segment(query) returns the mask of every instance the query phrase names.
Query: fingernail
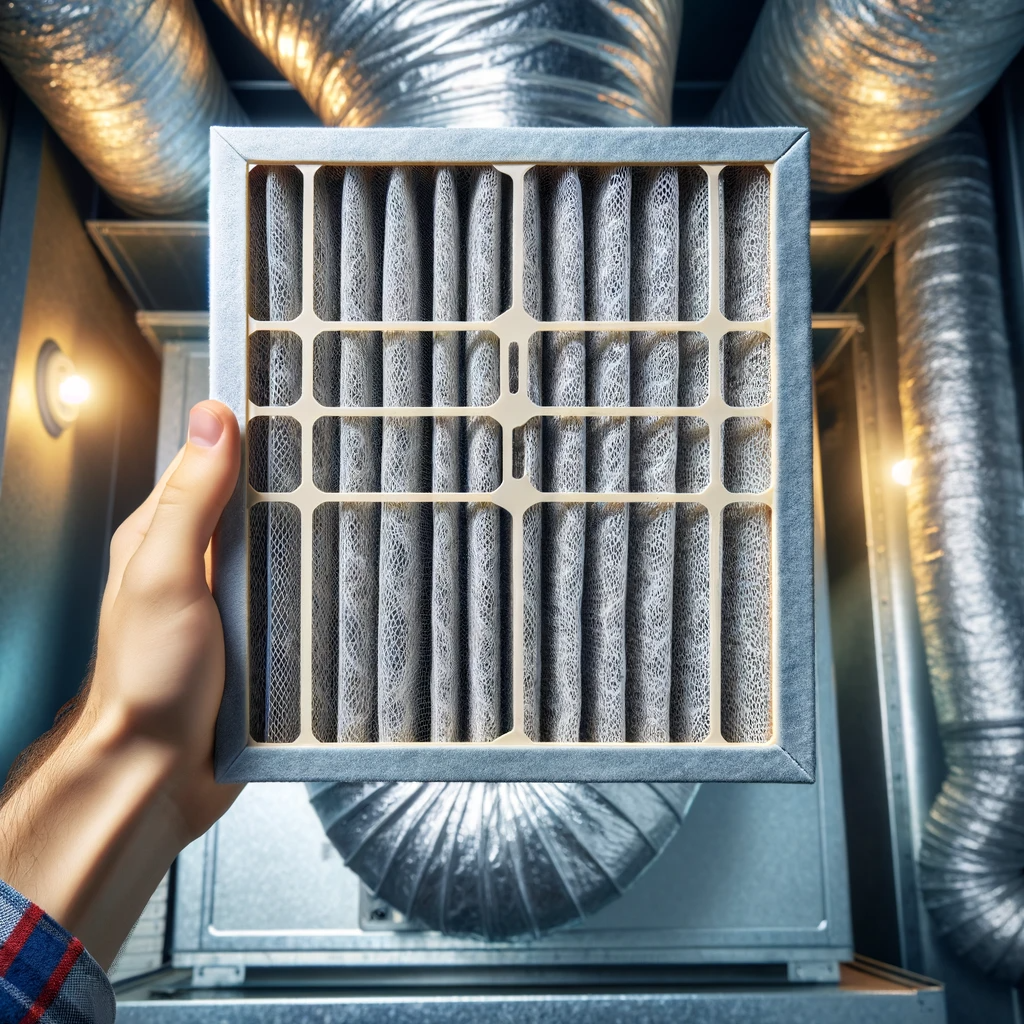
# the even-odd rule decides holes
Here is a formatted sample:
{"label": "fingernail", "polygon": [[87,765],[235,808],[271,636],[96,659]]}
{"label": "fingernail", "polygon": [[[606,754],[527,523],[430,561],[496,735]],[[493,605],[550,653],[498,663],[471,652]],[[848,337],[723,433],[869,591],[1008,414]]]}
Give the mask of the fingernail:
{"label": "fingernail", "polygon": [[201,405],[197,405],[190,410],[188,437],[189,442],[199,447],[214,447],[219,440],[224,430],[222,421],[210,411]]}

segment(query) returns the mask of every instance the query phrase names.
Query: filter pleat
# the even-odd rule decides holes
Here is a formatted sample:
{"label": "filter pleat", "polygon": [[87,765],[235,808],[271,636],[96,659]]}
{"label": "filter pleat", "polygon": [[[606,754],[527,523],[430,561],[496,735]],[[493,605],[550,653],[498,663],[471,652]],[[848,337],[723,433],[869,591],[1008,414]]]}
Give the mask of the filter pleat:
{"label": "filter pleat", "polygon": [[[377,649],[379,509],[374,505],[341,502],[338,527],[339,587],[338,740],[363,743],[374,739],[377,731]],[[371,320],[380,317],[380,262],[373,225],[372,196],[367,172],[359,167],[346,170],[341,196],[340,231],[339,317],[344,320]],[[378,405],[381,398],[380,361],[380,335],[375,332],[343,332],[339,338],[339,405],[357,407]],[[344,492],[376,491],[380,485],[380,432],[377,419],[362,417],[342,417],[339,426],[339,491]]]}
{"label": "filter pleat", "polygon": [[[461,611],[462,599],[462,510],[459,504],[438,502],[433,505],[433,540],[431,618],[431,740],[436,741],[460,740],[461,693],[463,688]],[[459,198],[455,171],[451,168],[439,168],[434,182],[433,291],[433,319],[452,321],[461,319],[461,282],[462,278]],[[461,423],[455,416],[434,418],[432,446],[432,491],[453,493],[462,489]],[[462,335],[458,332],[437,331],[433,335],[432,400],[434,407],[461,405]]]}
{"label": "filter pleat", "polygon": [[[378,640],[378,736],[383,742],[408,742],[427,738],[423,731],[426,669],[424,634],[428,576],[425,572],[423,515],[420,505],[386,501],[380,511]],[[391,321],[419,319],[422,314],[421,294],[422,268],[416,191],[412,170],[402,167],[393,170],[388,186],[385,213],[382,318]],[[381,492],[418,492],[424,490],[423,425],[421,418],[384,417],[381,454]],[[391,407],[425,405],[423,341],[418,331],[387,331],[382,335],[383,404]]]}
{"label": "filter pleat", "polygon": [[[721,725],[723,737],[729,742],[765,742],[771,734],[771,509],[761,503],[738,503],[727,506],[722,515],[721,665]],[[721,175],[723,258],[723,311],[730,320],[757,320],[770,313],[770,177],[765,167],[727,167]],[[771,486],[771,425],[759,416],[727,419],[721,426],[722,482],[729,491],[757,493]],[[738,332],[724,337],[721,348],[723,359],[722,388],[725,401],[738,405],[758,404],[771,396],[770,339],[755,332]]]}
{"label": "filter pleat", "polygon": [[710,730],[710,653],[711,635],[710,612],[710,527],[708,511],[703,505],[686,503],[676,508],[675,571],[673,599],[672,670],[670,724],[670,740],[677,742],[700,742],[708,737]]}
{"label": "filter pleat", "polygon": [[[593,742],[625,741],[625,699],[626,665],[625,646],[629,508],[625,503],[596,503],[588,505],[583,620],[583,738]],[[619,168],[597,172],[589,214],[587,313],[591,320],[625,320],[629,319],[631,176],[630,168]],[[627,406],[630,399],[630,347],[628,331],[590,332],[587,339],[588,377],[588,404],[595,406]],[[588,421],[587,453],[588,491],[625,493],[629,488],[629,421],[622,417],[591,417]]]}
{"label": "filter pleat", "polygon": [[[467,507],[468,739],[478,743],[499,736],[502,724],[501,509],[489,502],[473,502]],[[497,316],[501,307],[501,236],[502,214],[500,174],[490,167],[475,172],[470,191],[467,238],[467,319],[490,320]],[[467,420],[467,489],[473,493],[495,490],[501,482],[502,459],[501,434],[495,420],[477,415]],[[466,331],[466,402],[471,406],[488,406],[497,400],[500,392],[500,348],[497,336],[485,331]]]}
{"label": "filter pleat", "polygon": [[[254,518],[250,525],[265,532],[262,564],[257,571],[265,572],[265,644],[262,657],[263,693],[262,724],[263,738],[270,742],[290,742],[298,736],[300,673],[300,562],[292,558],[298,537],[297,509],[290,505],[270,501],[265,514]],[[269,319],[283,321],[296,316],[296,300],[301,294],[301,179],[293,167],[273,167],[267,170],[265,200]],[[291,441],[291,420],[271,415],[267,427],[265,488],[270,492],[290,490],[294,485],[294,447]],[[289,333],[273,332],[270,337],[268,372],[269,405],[289,405],[301,388],[296,361],[290,357]]]}
{"label": "filter pleat", "polygon": [[[676,505],[645,504],[632,505],[630,518],[626,650],[627,657],[626,738],[643,742],[668,742],[670,730],[671,652]],[[636,176],[634,197],[632,317],[642,320],[669,320],[677,318],[679,299],[679,183],[676,168],[662,168]],[[632,401],[639,406],[673,406],[676,401],[679,384],[679,341],[676,332],[637,332],[633,338]],[[630,453],[632,490],[667,493],[676,486],[677,420],[669,417],[638,417],[633,420]]]}
{"label": "filter pleat", "polygon": [[[534,740],[541,740],[542,573],[543,569],[543,524],[542,507],[536,505],[526,510],[523,521],[523,650],[524,732]],[[523,300],[526,310],[538,318],[543,315],[542,235],[539,178],[537,170],[531,170],[524,178],[523,273]],[[542,429],[540,417],[534,417],[523,426],[521,433],[523,460],[523,476],[539,489],[543,488],[542,455]],[[529,399],[538,405],[542,404],[542,335],[538,331],[530,337],[526,354]]]}
{"label": "filter pleat", "polygon": [[[543,507],[544,588],[542,649],[542,739],[559,742],[574,742],[580,739],[582,632],[581,612],[584,576],[586,509],[583,504],[550,504]],[[578,170],[570,168],[555,173],[548,205],[544,302],[549,320],[580,321],[585,317],[583,196]],[[582,331],[564,331],[545,334],[543,386],[546,406],[582,406],[586,404],[586,350]],[[544,422],[546,490],[560,493],[583,492],[586,488],[586,438],[584,421],[577,417],[557,417]]]}

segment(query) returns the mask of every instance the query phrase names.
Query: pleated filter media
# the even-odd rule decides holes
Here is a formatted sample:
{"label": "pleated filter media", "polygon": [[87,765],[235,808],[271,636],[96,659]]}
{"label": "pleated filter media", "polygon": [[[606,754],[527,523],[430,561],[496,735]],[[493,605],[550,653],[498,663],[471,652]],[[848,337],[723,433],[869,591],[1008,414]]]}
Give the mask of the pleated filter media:
{"label": "pleated filter media", "polygon": [[813,779],[813,625],[811,609],[810,410],[806,136],[798,130],[213,130],[211,353],[213,394],[237,410],[245,437],[242,480],[216,539],[215,588],[225,622],[228,668],[216,763],[224,779]]}

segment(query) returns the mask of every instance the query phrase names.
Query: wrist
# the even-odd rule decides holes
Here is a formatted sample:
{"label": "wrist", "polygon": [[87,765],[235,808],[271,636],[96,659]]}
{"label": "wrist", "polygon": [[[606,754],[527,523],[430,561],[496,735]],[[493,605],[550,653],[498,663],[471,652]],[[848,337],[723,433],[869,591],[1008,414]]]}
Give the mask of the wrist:
{"label": "wrist", "polygon": [[119,710],[87,700],[77,717],[50,752],[0,808],[0,875],[82,940],[91,954],[106,967],[172,860],[187,840],[185,824],[168,792],[175,773],[176,755],[164,746],[133,733],[128,720]]}

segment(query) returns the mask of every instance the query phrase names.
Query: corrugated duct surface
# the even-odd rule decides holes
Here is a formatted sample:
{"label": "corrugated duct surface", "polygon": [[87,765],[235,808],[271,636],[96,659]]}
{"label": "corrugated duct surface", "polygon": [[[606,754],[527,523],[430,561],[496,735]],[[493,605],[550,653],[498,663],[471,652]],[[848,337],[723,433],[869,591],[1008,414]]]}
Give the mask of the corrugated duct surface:
{"label": "corrugated duct surface", "polygon": [[311,799],[328,834],[346,862],[376,893],[409,917],[444,933],[499,940],[538,935],[594,912],[620,895],[668,844],[686,813],[698,786],[676,784],[370,783],[341,785],[312,784]]}
{"label": "corrugated duct surface", "polygon": [[[681,14],[680,2],[500,3],[397,3],[382,12],[377,4],[250,3],[221,0],[224,8],[300,91],[326,124],[497,125],[618,125],[667,123]],[[501,939],[540,934],[590,914],[620,894],[663,849],[679,827],[697,788],[691,785],[622,785],[369,783],[312,785],[311,797],[328,833],[350,867],[379,895],[409,916],[445,933]],[[491,369],[487,347],[471,346],[466,388],[485,387]],[[490,472],[489,437],[470,433],[466,443],[483,445],[473,471]],[[469,282],[467,301],[489,301],[482,282]],[[407,290],[383,281],[383,303]],[[401,383],[384,365],[383,394]],[[487,719],[482,705],[470,709],[470,722]],[[387,659],[371,658],[367,669],[387,669]],[[475,540],[480,555],[489,535],[485,528]],[[434,566],[443,574],[447,561],[435,551]],[[447,454],[443,449],[433,469],[444,470]],[[440,693],[451,682],[434,678]],[[341,302],[350,293],[341,281]]]}
{"label": "corrugated duct surface", "polygon": [[810,128],[812,139],[812,188],[822,192],[846,192],[893,168],[959,122],[989,90],[1024,41],[1024,2],[1020,0],[768,0],[737,71],[713,111],[712,124],[739,126],[794,124]]}
{"label": "corrugated duct surface", "polygon": [[325,125],[521,126],[631,126],[669,123],[682,0],[477,0],[458,4],[443,0],[400,0],[385,5],[371,0],[217,0],[220,5],[303,96]]}
{"label": "corrugated duct surface", "polygon": [[971,126],[961,126],[902,168],[895,182],[896,277],[900,354],[899,376],[906,449],[914,467],[908,502],[912,560],[928,663],[949,772],[927,822],[920,855],[921,886],[938,928],[957,950],[986,970],[1015,981],[1024,968],[1024,484],[1015,397],[1002,302],[992,193],[983,141]]}
{"label": "corrugated duct surface", "polygon": [[15,0],[0,5],[0,58],[21,88],[30,96],[59,135],[111,197],[128,212],[149,217],[204,216],[209,182],[209,126],[247,123],[211,53],[192,0],[124,0],[84,3]]}

